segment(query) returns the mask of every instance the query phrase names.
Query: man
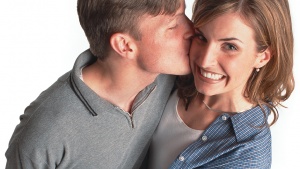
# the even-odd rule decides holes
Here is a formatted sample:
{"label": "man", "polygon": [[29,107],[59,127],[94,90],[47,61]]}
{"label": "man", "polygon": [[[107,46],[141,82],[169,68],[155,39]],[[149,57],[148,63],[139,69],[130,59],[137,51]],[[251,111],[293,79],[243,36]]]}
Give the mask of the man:
{"label": "man", "polygon": [[190,39],[193,34],[190,22],[184,14],[185,6],[184,0],[78,0],[78,11],[80,22],[90,44],[90,49],[82,53],[77,59],[72,70],[61,77],[26,108],[25,113],[20,117],[21,123],[16,127],[6,154],[7,160],[6,169],[17,168],[100,168],[125,169],[139,168],[148,148],[151,137],[158,123],[174,82],[174,77],[160,74],[186,74],[190,72],[188,57]]}

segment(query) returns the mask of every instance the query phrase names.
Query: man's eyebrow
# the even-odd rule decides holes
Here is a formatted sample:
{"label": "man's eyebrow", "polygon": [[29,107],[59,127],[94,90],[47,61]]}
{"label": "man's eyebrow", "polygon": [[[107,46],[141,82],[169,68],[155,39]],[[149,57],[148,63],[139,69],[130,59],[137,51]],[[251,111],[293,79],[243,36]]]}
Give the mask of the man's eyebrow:
{"label": "man's eyebrow", "polygon": [[167,22],[169,23],[177,19],[179,17],[177,16],[185,15],[185,13],[179,13],[175,15],[174,15],[169,18]]}
{"label": "man's eyebrow", "polygon": [[230,38],[224,38],[217,40],[220,41],[238,41],[242,43],[243,43],[240,39],[232,37],[228,37]]}

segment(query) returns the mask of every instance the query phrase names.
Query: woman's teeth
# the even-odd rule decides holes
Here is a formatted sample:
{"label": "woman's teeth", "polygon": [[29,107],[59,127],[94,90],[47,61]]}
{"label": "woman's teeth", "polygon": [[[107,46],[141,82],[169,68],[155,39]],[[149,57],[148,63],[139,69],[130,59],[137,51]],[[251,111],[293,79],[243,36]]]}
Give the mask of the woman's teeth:
{"label": "woman's teeth", "polygon": [[201,71],[201,75],[202,75],[207,78],[214,80],[220,80],[223,76],[224,75],[209,73],[210,72],[206,72],[202,70]]}

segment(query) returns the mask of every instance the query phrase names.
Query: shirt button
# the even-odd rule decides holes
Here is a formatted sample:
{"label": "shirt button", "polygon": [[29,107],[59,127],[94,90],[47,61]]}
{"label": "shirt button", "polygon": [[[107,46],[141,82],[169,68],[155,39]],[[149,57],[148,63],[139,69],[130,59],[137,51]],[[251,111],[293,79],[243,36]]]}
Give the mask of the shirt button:
{"label": "shirt button", "polygon": [[184,156],[180,156],[179,158],[179,162],[180,160],[181,162],[185,160]]}
{"label": "shirt button", "polygon": [[222,117],[222,120],[226,121],[227,119],[227,118],[224,114]]}
{"label": "shirt button", "polygon": [[207,139],[207,136],[202,136],[202,141],[207,141],[208,137]]}

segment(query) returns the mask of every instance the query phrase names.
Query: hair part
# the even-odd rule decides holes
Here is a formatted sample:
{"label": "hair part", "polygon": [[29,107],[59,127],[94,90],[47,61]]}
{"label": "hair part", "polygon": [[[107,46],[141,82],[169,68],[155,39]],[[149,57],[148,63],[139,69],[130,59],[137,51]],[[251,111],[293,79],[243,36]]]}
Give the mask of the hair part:
{"label": "hair part", "polygon": [[78,0],[77,5],[77,11],[79,16],[79,20],[82,27],[89,42],[91,52],[100,59],[103,60],[107,57],[109,52],[111,49],[110,44],[110,40],[111,36],[115,33],[128,33],[137,40],[140,40],[141,36],[139,29],[139,18],[145,14],[149,14],[153,16],[156,16],[161,14],[166,15],[172,15],[176,13],[180,6],[181,0]]}
{"label": "hair part", "polygon": [[[279,116],[276,107],[278,105],[283,105],[280,103],[288,99],[294,89],[293,64],[293,46],[294,46],[292,30],[292,25],[288,0],[229,0],[225,1],[215,0],[198,0],[194,3],[192,19],[194,23],[195,27],[201,27],[219,16],[228,13],[236,13],[254,30],[256,45],[257,43],[257,52],[262,52],[268,48],[271,52],[272,55],[270,61],[257,73],[254,69],[245,87],[244,96],[251,102],[260,106],[265,114],[266,119],[267,115],[262,106],[268,106],[274,116],[274,118],[270,125],[275,123]],[[194,83],[193,75],[188,75],[179,78],[178,85],[179,87],[178,94],[185,102],[187,107],[191,100],[196,96],[197,92]]]}

